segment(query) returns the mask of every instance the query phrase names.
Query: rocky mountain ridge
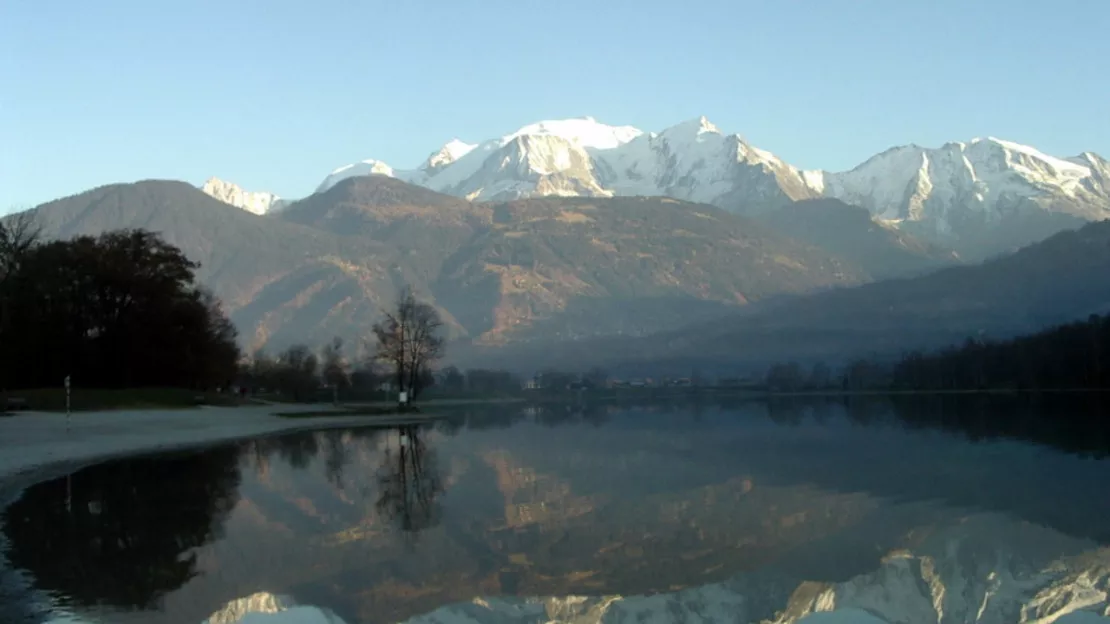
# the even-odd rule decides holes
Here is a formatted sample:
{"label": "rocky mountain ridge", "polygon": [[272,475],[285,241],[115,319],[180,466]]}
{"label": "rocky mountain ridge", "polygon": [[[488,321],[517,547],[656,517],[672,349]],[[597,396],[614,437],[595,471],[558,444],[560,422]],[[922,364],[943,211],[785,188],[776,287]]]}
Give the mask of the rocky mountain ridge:
{"label": "rocky mountain ridge", "polygon": [[[948,143],[935,149],[912,145],[893,147],[844,172],[800,169],[735,134],[727,134],[703,116],[654,133],[628,126],[611,126],[586,117],[538,122],[497,138],[469,144],[454,138],[413,169],[397,169],[375,158],[339,167],[319,183],[318,193],[346,178],[372,174],[386,175],[444,193],[475,200],[494,201],[553,196],[605,197],[618,196],[660,196],[713,205],[742,214],[761,214],[803,199],[833,198],[866,208],[876,220],[977,260],[1041,239],[1057,231],[1110,216],[1110,162],[1091,151],[1069,158],[1056,158],[1029,146],[991,137]],[[254,209],[249,196],[234,196],[230,203]]]}

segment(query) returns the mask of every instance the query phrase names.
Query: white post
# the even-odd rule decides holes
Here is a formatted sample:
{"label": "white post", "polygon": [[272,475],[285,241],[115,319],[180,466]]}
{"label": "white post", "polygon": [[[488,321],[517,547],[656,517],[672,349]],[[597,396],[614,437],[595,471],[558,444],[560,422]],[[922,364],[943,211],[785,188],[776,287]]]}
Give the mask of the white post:
{"label": "white post", "polygon": [[67,375],[64,380],[64,384],[66,397],[66,432],[69,433],[70,427],[71,397],[71,378]]}

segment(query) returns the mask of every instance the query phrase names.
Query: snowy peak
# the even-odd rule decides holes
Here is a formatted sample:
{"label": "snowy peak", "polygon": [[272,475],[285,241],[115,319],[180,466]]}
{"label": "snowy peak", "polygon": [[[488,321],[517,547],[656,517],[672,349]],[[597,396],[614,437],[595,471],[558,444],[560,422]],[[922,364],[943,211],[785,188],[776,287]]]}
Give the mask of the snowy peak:
{"label": "snowy peak", "polygon": [[[476,200],[491,201],[550,195],[610,196],[615,195],[660,195],[721,205],[733,209],[746,209],[752,205],[771,206],[816,195],[805,182],[803,174],[770,153],[747,144],[739,135],[726,135],[704,115],[649,135],[632,126],[610,126],[590,117],[540,121],[475,145],[454,140],[435,153],[417,170],[397,171],[375,159],[338,168],[319,186],[322,191],[346,177],[375,173],[389,175],[445,193]],[[744,189],[751,189],[751,197],[744,196]]]}
{"label": "snowy peak", "polygon": [[[1092,549],[1086,544],[1040,527],[985,515],[968,516],[944,525],[920,528],[927,537],[910,547],[887,551],[874,568],[836,582],[813,579],[785,570],[768,569],[741,572],[724,581],[666,592],[635,595],[563,595],[523,598],[508,596],[473,599],[469,602],[451,604],[407,620],[403,624],[483,623],[516,624],[601,624],[613,622],[763,622],[767,624],[852,624],[943,623],[1110,624],[1110,598],[1106,590],[1110,577],[1110,549]],[[1027,538],[1007,543],[996,534]]]}
{"label": "snowy peak", "polygon": [[454,138],[437,151],[430,155],[421,168],[426,174],[430,175],[455,162],[478,146],[475,144],[469,144]]}
{"label": "snowy peak", "polygon": [[231,601],[221,609],[210,616],[201,624],[238,624],[250,622],[313,624],[344,624],[343,620],[327,609],[298,605],[289,597],[276,595],[266,592],[260,592],[253,595]]}
{"label": "snowy peak", "polygon": [[696,138],[703,134],[707,133],[720,135],[722,133],[716,125],[711,122],[704,116],[703,116],[680,123],[663,130],[661,134],[665,136]]}
{"label": "snowy peak", "polygon": [[1066,159],[1070,162],[1083,166],[1098,170],[1110,166],[1110,162],[1098,155],[1092,152],[1084,152],[1077,156]]}
{"label": "snowy peak", "polygon": [[319,186],[316,190],[317,193],[325,191],[344,179],[361,176],[374,175],[383,175],[400,179],[416,184],[421,184],[426,177],[421,171],[400,171],[379,160],[369,159],[342,166],[332,171]]}
{"label": "snowy peak", "polygon": [[501,138],[500,144],[505,145],[522,136],[532,136],[536,137],[549,136],[557,137],[579,147],[599,149],[612,149],[629,142],[642,134],[642,131],[631,126],[612,126],[601,123],[591,117],[543,121],[527,125]]}
{"label": "snowy peak", "polygon": [[236,184],[213,177],[207,180],[202,187],[203,192],[214,198],[257,215],[263,215],[279,209],[286,203],[273,193],[265,192],[250,192],[243,189]]}
{"label": "snowy peak", "polygon": [[998,169],[1010,169],[1020,174],[1032,183],[1041,182],[1050,186],[1057,184],[1063,187],[1069,186],[1068,182],[1075,182],[1091,175],[1090,168],[1067,160],[1047,155],[1032,147],[992,137],[984,139],[973,139],[966,150],[973,163],[983,166],[1000,165]]}
{"label": "snowy peak", "polygon": [[573,138],[566,138],[558,134],[518,134],[484,157],[477,171],[461,179],[456,176],[447,175],[432,177],[428,183],[431,188],[452,194],[480,200],[505,200],[541,195],[568,196],[586,196],[609,195],[596,181],[590,156],[585,148]]}
{"label": "snowy peak", "polygon": [[867,208],[879,219],[897,223],[911,222],[920,232],[937,240],[958,238],[969,221],[982,228],[996,228],[1008,219],[1033,212],[1054,212],[1089,220],[1110,217],[1110,186],[1096,155],[1086,154],[1070,159],[1055,158],[1029,146],[993,137],[986,137],[964,142],[952,142],[933,149],[912,145],[888,149],[846,173],[822,173],[823,194]]}
{"label": "snowy peak", "polygon": [[977,138],[930,148],[912,144],[890,148],[848,171],[800,170],[769,151],[752,145],[737,134],[727,134],[703,115],[648,134],[635,127],[607,125],[591,117],[538,121],[510,133],[473,144],[454,139],[413,170],[396,170],[379,161],[369,160],[336,169],[320,186],[321,192],[345,177],[373,174],[387,175],[440,192],[474,200],[493,201],[545,195],[661,195],[689,201],[714,204],[727,210],[751,214],[769,211],[798,200],[829,197],[866,208],[876,220],[905,230],[927,241],[953,248],[969,259],[1012,249],[1083,221],[1110,217],[1110,163],[1089,151],[1073,158],[1058,158],[1026,145],[994,137]]}

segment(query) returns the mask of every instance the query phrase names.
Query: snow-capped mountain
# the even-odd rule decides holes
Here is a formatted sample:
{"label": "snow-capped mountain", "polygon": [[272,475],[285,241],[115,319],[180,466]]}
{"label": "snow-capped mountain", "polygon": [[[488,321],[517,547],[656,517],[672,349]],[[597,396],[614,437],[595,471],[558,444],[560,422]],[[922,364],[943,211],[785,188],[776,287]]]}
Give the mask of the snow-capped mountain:
{"label": "snow-capped mountain", "polygon": [[1110,162],[1090,152],[1068,159],[1055,158],[1028,146],[993,138],[950,143],[935,149],[913,145],[891,148],[847,172],[806,171],[790,165],[770,152],[751,145],[738,134],[726,134],[703,116],[650,134],[629,126],[609,126],[589,117],[533,123],[509,134],[473,145],[453,139],[415,169],[399,170],[375,159],[338,168],[317,189],[324,190],[347,177],[371,174],[388,175],[441,192],[478,200],[504,200],[534,196],[658,195],[712,204],[737,212],[760,213],[803,198],[832,197],[867,208],[876,219],[909,230],[926,239],[967,250],[983,246],[982,253],[1036,240],[1072,224],[1110,217]]}
{"label": "snow-capped mountain", "polygon": [[1037,526],[992,514],[981,514],[952,525],[924,529],[925,539],[917,546],[888,553],[874,570],[839,582],[803,580],[781,571],[742,573],[726,581],[655,595],[559,596],[533,598],[491,597],[450,605],[408,620],[404,624],[444,624],[497,622],[501,624],[606,624],[620,622],[680,622],[704,624],[723,622],[777,624],[943,624],[961,622],[984,624],[1105,624],[1110,622],[1110,600],[1107,589],[1110,578],[1110,552]]}
{"label": "snow-capped mountain", "polygon": [[283,200],[275,194],[267,192],[250,192],[243,189],[236,184],[213,177],[208,179],[202,187],[203,191],[211,197],[258,215],[262,215],[279,210],[290,202]]}
{"label": "snow-capped mountain", "polygon": [[[659,622],[763,624],[943,624],[961,622],[984,624],[1110,624],[1110,549],[999,513],[975,513],[908,533],[908,547],[889,551],[868,571],[836,581],[807,579],[789,564],[769,563],[764,569],[739,573],[724,581],[648,595],[564,595],[540,597],[490,596],[447,605],[407,620],[402,624],[607,624],[621,622]],[[298,606],[289,598],[262,593],[232,602],[206,621],[210,624],[283,623],[342,624],[341,620],[325,608]]]}
{"label": "snow-capped mountain", "polygon": [[[501,200],[537,196],[659,195],[719,205],[736,210],[757,209],[818,195],[806,180],[808,174],[788,165],[770,153],[751,146],[738,135],[726,135],[704,117],[671,127],[659,133],[646,133],[630,126],[608,126],[590,117],[533,123],[509,134],[474,145],[454,140],[430,156],[419,168],[399,171],[380,161],[369,160],[338,168],[321,183],[319,192],[350,176],[373,174],[388,175],[441,192],[478,200]],[[757,200],[759,206],[746,205]]]}
{"label": "snow-capped mountain", "polygon": [[292,598],[282,595],[276,595],[266,592],[260,592],[250,596],[231,601],[226,606],[210,616],[201,624],[245,624],[251,622],[274,624],[346,624],[337,616],[328,610],[315,607],[298,605]]}
{"label": "snow-capped mountain", "polygon": [[1037,213],[1056,214],[1084,220],[1100,220],[1110,216],[1110,177],[1106,161],[1091,152],[1069,159],[1055,158],[1030,147],[992,137],[951,143],[932,150],[914,145],[893,148],[871,158],[851,171],[813,177],[825,195],[868,208],[877,219],[897,223],[914,223],[918,231],[942,240],[962,237],[968,227],[1000,227],[1008,220]]}

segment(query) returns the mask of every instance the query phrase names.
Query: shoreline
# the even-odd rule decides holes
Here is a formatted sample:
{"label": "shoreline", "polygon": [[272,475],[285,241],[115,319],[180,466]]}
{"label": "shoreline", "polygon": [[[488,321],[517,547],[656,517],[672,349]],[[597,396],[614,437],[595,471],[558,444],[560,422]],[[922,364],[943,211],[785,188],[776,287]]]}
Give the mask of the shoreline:
{"label": "shoreline", "polygon": [[[275,415],[275,411],[322,411],[321,405],[259,405],[235,407],[214,407],[76,412],[67,420],[66,415],[49,412],[26,412],[0,417],[0,513],[18,499],[26,489],[38,483],[61,477],[91,465],[120,458],[186,450],[247,439],[279,435],[292,432],[339,428],[382,427],[431,420],[436,416],[419,415],[347,415],[336,409],[336,415],[307,418],[285,418]],[[0,603],[22,613],[56,621],[52,609],[21,571],[10,568],[6,556],[7,536],[0,532]],[[8,622],[9,612],[0,613],[0,622]],[[63,617],[59,622],[77,622]]]}
{"label": "shoreline", "polygon": [[354,427],[382,427],[425,421],[436,418],[436,414],[348,415],[337,409],[335,416],[316,416],[309,418],[278,417],[277,412],[317,412],[331,408],[317,405],[263,405],[256,406],[107,411],[74,413],[68,420],[65,415],[51,412],[24,412],[0,418],[0,510],[4,509],[31,485],[68,474],[90,465],[124,457],[185,450],[216,444],[299,431]]}

